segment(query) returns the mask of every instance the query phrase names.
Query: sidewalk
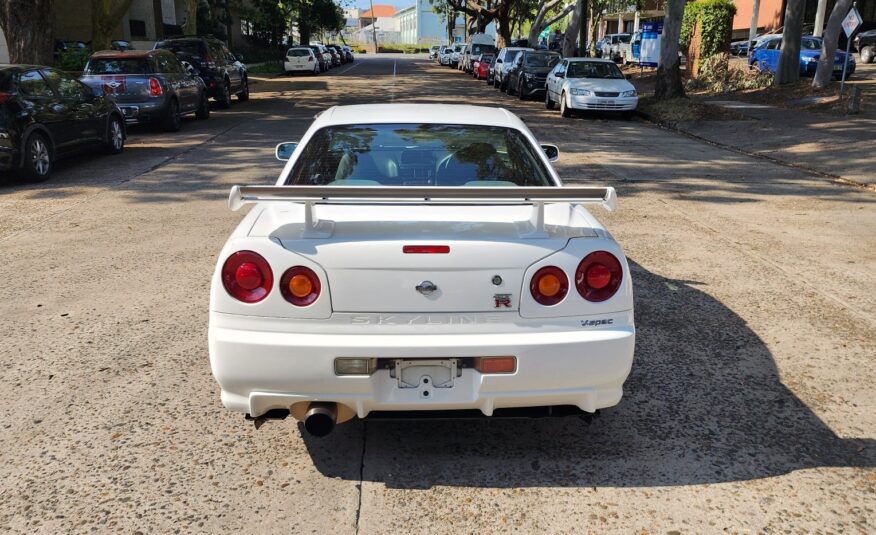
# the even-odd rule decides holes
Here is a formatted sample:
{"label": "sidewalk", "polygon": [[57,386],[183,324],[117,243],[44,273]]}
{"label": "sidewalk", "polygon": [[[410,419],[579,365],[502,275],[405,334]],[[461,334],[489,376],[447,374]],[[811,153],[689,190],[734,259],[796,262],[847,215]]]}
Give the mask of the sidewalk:
{"label": "sidewalk", "polygon": [[720,145],[726,146],[834,177],[838,177],[858,184],[876,186],[876,159],[874,155],[874,135],[876,131],[876,120],[859,116],[838,117],[800,110],[794,110],[736,100],[707,100],[707,104],[735,111],[747,119],[741,120],[682,122],[675,125],[678,130]]}

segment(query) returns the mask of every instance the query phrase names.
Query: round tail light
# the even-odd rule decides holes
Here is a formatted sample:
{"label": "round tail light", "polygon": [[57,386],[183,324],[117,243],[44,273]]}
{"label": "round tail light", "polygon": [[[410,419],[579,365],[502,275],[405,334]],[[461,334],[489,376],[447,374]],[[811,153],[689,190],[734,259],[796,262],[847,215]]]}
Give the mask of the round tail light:
{"label": "round tail light", "polygon": [[615,294],[622,282],[623,272],[620,262],[614,255],[605,251],[596,251],[586,256],[581,262],[576,270],[575,285],[580,295],[587,300],[593,302],[599,302],[607,300]]}
{"label": "round tail light", "polygon": [[554,305],[562,301],[567,294],[569,285],[567,276],[561,269],[553,266],[547,266],[541,268],[535,273],[530,282],[530,290],[533,297],[537,302],[543,305],[548,306]]}
{"label": "round tail light", "polygon": [[240,301],[247,303],[255,303],[261,301],[270,293],[273,283],[273,276],[270,266],[264,258],[252,251],[240,251],[230,255],[223,265],[222,272],[222,282],[228,294]]}
{"label": "round tail light", "polygon": [[280,289],[283,296],[287,301],[297,306],[307,306],[316,301],[320,294],[321,288],[319,279],[315,273],[309,268],[302,266],[295,266],[287,270],[281,278],[280,285]]}

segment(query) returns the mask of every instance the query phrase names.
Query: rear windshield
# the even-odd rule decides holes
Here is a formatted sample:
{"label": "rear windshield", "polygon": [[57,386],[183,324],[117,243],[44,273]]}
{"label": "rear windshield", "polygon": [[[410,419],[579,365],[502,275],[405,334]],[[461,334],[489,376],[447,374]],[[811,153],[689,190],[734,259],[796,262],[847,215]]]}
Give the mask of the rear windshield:
{"label": "rear windshield", "polygon": [[144,58],[135,58],[113,59],[108,58],[106,59],[94,59],[90,60],[85,70],[85,74],[97,75],[110,74],[148,74],[152,72],[148,61]]}
{"label": "rear windshield", "polygon": [[553,186],[547,170],[538,156],[538,150],[518,130],[500,127],[442,124],[369,124],[327,127],[317,131],[305,147],[285,181],[288,185],[381,185],[404,186]]}
{"label": "rear windshield", "polygon": [[291,49],[287,51],[287,56],[294,57],[309,57],[311,54],[311,49]]}
{"label": "rear windshield", "polygon": [[602,62],[585,62],[574,62],[570,63],[567,69],[566,77],[571,79],[578,78],[617,79],[623,79],[624,77],[621,71],[614,63]]}
{"label": "rear windshield", "polygon": [[158,49],[170,50],[175,53],[182,53],[194,56],[200,56],[206,52],[202,42],[195,40],[174,40],[172,41],[166,41],[158,42],[154,47]]}
{"label": "rear windshield", "polygon": [[524,58],[526,66],[531,67],[552,67],[557,64],[560,58],[558,55],[554,54],[527,53]]}

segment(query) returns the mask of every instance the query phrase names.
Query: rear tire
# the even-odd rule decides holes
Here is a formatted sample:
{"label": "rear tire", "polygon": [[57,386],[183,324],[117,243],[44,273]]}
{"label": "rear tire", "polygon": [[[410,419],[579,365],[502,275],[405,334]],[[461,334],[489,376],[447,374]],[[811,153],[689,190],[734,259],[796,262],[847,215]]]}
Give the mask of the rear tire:
{"label": "rear tire", "polygon": [[201,120],[205,120],[209,118],[210,114],[209,100],[205,92],[204,92],[201,97],[198,107],[195,114],[197,119]]}
{"label": "rear tire", "polygon": [[164,120],[163,125],[164,130],[170,132],[175,132],[180,130],[182,120],[178,101],[174,98],[170,103],[167,114]]}
{"label": "rear tire", "polygon": [[511,95],[513,95],[513,87],[510,82],[508,82],[505,83],[505,93],[510,96]]}
{"label": "rear tire", "polygon": [[876,57],[876,47],[872,46],[867,46],[862,49],[860,53],[861,62],[867,64],[871,63]]}
{"label": "rear tire", "polygon": [[110,154],[118,154],[122,152],[124,148],[124,127],[121,119],[116,115],[111,115],[108,125],[106,148],[106,152]]}
{"label": "rear tire", "polygon": [[242,86],[241,91],[237,93],[238,101],[243,102],[247,101],[249,98],[249,91],[248,78],[244,77],[242,81]]}
{"label": "rear tire", "polygon": [[230,84],[228,80],[224,80],[222,86],[222,92],[216,99],[217,103],[220,108],[225,109],[229,108],[231,104],[231,95]]}
{"label": "rear tire", "polygon": [[524,83],[522,79],[520,79],[518,83],[517,92],[518,99],[522,101],[526,100],[526,96],[524,92]]}
{"label": "rear tire", "polygon": [[20,175],[24,179],[33,182],[42,182],[50,177],[53,165],[52,151],[47,139],[42,133],[34,132],[28,137],[24,146],[25,148],[23,164]]}

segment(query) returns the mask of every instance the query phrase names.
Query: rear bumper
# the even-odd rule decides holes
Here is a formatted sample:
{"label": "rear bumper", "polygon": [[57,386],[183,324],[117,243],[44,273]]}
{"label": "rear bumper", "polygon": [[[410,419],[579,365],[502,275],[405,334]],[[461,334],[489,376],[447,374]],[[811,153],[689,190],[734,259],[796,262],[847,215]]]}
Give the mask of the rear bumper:
{"label": "rear bumper", "polygon": [[143,124],[163,120],[167,113],[169,99],[165,98],[135,102],[117,102],[116,104],[122,112],[128,124]]}
{"label": "rear bumper", "polygon": [[288,72],[299,71],[306,72],[310,72],[316,70],[314,69],[319,67],[317,62],[312,62],[305,64],[298,64],[294,63],[284,62],[284,70]]}
{"label": "rear bumper", "polygon": [[[589,413],[619,403],[623,384],[629,374],[633,358],[635,333],[632,311],[598,317],[561,318],[556,320],[517,320],[512,324],[453,324],[453,315],[429,315],[428,323],[411,325],[351,324],[350,319],[364,316],[335,314],[331,320],[293,321],[239,316],[210,312],[209,343],[212,372],[221,388],[221,400],[227,409],[258,416],[269,410],[288,408],[295,403],[311,401],[333,401],[347,406],[360,418],[375,410],[395,411],[477,409],[490,416],[495,408],[555,405],[574,405]],[[512,374],[483,374],[466,367],[451,388],[434,388],[426,398],[418,388],[401,388],[387,370],[380,370],[369,376],[336,376],[333,369],[336,357],[419,358],[458,358],[480,356],[516,356],[518,369]],[[595,328],[590,321],[611,319]]]}

